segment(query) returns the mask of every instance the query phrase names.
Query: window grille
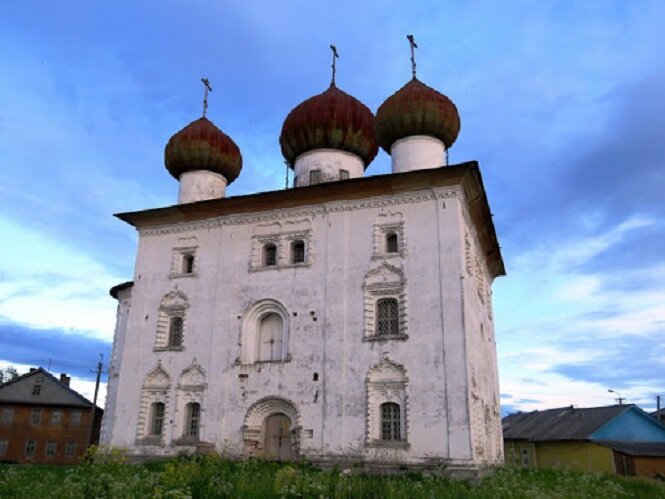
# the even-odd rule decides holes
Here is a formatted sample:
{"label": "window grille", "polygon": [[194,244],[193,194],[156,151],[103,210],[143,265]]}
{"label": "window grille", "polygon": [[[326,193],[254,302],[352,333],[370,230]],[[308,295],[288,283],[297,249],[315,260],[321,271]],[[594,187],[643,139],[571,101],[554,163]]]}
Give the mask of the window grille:
{"label": "window grille", "polygon": [[14,411],[13,408],[8,407],[4,407],[6,408],[3,408],[1,417],[0,422],[3,424],[11,424],[13,420]]}
{"label": "window grille", "polygon": [[292,243],[292,263],[296,264],[299,263],[304,263],[305,259],[305,246],[304,242],[299,240]]}
{"label": "window grille", "polygon": [[68,456],[72,456],[75,454],[76,448],[76,441],[68,441],[66,444],[65,451],[65,455]]}
{"label": "window grille", "polygon": [[340,169],[339,174],[340,181],[341,180],[349,179],[349,171],[342,169]]}
{"label": "window grille", "polygon": [[275,266],[277,262],[277,248],[275,244],[266,244],[264,247],[264,266]]}
{"label": "window grille", "polygon": [[172,317],[170,321],[169,336],[169,341],[168,346],[171,348],[178,348],[182,346],[183,330],[183,317]]}
{"label": "window grille", "polygon": [[400,409],[399,404],[390,402],[381,404],[381,440],[393,440],[397,441],[401,440],[401,432]]}
{"label": "window grille", "polygon": [[41,418],[42,412],[41,408],[34,408],[32,412],[32,416],[31,418],[32,424],[37,425],[41,423]]}
{"label": "window grille", "polygon": [[321,171],[319,170],[312,170],[308,173],[310,173],[310,185],[320,184],[321,180]]}
{"label": "window grille", "polygon": [[393,298],[384,298],[377,301],[377,335],[382,336],[399,335],[399,318],[398,301]]}
{"label": "window grille", "polygon": [[69,420],[71,426],[77,426],[80,424],[81,418],[81,411],[77,410],[71,412]]}
{"label": "window grille", "polygon": [[399,251],[398,238],[397,234],[393,232],[390,233],[386,235],[386,249],[387,253],[396,253]]}
{"label": "window grille", "polygon": [[36,449],[36,441],[32,440],[28,440],[27,442],[26,440],[25,455],[28,457],[32,457],[35,455]]}
{"label": "window grille", "polygon": [[56,455],[57,447],[57,442],[53,441],[48,441],[45,448],[45,455],[48,456],[54,456]]}
{"label": "window grille", "polygon": [[200,419],[200,405],[197,403],[190,403],[187,407],[187,419],[186,436],[194,437],[198,437],[199,433]]}
{"label": "window grille", "polygon": [[53,425],[59,425],[61,421],[61,411],[59,410],[53,410],[51,414],[51,418],[50,423]]}
{"label": "window grille", "polygon": [[150,434],[154,436],[160,436],[162,435],[165,407],[164,403],[159,402],[151,404],[151,421]]}

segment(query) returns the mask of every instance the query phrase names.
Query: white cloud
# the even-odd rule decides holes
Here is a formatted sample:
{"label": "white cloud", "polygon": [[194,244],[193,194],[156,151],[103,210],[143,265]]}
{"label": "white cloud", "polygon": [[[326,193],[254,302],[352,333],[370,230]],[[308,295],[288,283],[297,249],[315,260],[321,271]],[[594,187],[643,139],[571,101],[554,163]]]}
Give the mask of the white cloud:
{"label": "white cloud", "polygon": [[[634,355],[634,352],[625,352],[617,345],[628,336],[640,337],[652,341],[660,336],[665,326],[665,265],[644,265],[637,261],[634,269],[587,270],[593,259],[644,230],[650,229],[656,221],[642,216],[634,216],[605,231],[598,231],[592,222],[601,223],[602,217],[589,218],[584,221],[586,237],[573,234],[555,244],[516,256],[514,268],[507,279],[497,281],[495,291],[497,336],[500,363],[501,391],[510,395],[501,402],[527,410],[574,404],[584,406],[612,403],[614,397],[604,385],[557,372],[559,366],[586,366],[607,364],[609,357],[620,366],[623,355]],[[642,380],[631,381],[628,375],[621,393],[630,401],[651,404],[650,395],[665,386],[645,386]],[[642,283],[636,290],[626,285],[632,282]]]}
{"label": "white cloud", "polygon": [[113,275],[102,265],[89,256],[59,241],[55,241],[43,235],[0,217],[0,232],[5,235],[3,246],[4,258],[0,260],[0,315],[11,321],[39,328],[56,328],[84,332],[106,339],[112,338],[115,321],[115,303],[108,295],[108,288],[124,280],[119,276]]}

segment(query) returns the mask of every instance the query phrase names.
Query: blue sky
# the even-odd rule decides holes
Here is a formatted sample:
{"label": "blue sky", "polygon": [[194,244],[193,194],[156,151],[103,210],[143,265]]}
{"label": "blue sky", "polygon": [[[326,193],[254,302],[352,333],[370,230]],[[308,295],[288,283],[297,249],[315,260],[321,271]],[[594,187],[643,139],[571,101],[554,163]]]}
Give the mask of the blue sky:
{"label": "blue sky", "polygon": [[[137,234],[111,214],[174,204],[178,186],[163,167],[163,148],[171,135],[200,115],[203,75],[212,82],[209,117],[238,143],[245,161],[242,176],[228,189],[229,196],[283,188],[284,170],[278,139],[284,117],[301,101],[326,89],[329,82],[330,43],[339,49],[337,84],[374,110],[411,77],[407,33],[416,35],[419,79],[448,95],[459,108],[463,128],[449,155],[451,163],[479,160],[509,275],[494,282],[494,299],[503,410],[612,404],[611,387],[629,401],[653,408],[656,394],[665,395],[665,207],[661,192],[665,186],[665,94],[664,35],[665,3],[657,1],[471,1],[271,2],[151,1],[4,2],[0,25],[0,226],[3,256],[0,260],[0,365],[41,365],[76,376],[74,385],[90,396],[92,371],[101,352],[108,358],[114,325],[115,304],[107,289],[131,277]],[[369,167],[367,174],[388,173],[390,158],[382,152]]]}

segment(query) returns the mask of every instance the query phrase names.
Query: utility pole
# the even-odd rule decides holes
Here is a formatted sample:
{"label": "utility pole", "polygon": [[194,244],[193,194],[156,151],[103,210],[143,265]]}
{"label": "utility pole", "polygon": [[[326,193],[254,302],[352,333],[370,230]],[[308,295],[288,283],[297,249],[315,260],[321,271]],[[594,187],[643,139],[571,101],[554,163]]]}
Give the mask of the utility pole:
{"label": "utility pole", "polygon": [[100,360],[98,363],[96,371],[96,381],[93,401],[91,407],[90,427],[89,438],[89,445],[93,445],[93,439],[96,415],[97,401],[100,382],[101,376],[103,369],[103,354],[100,354]]}

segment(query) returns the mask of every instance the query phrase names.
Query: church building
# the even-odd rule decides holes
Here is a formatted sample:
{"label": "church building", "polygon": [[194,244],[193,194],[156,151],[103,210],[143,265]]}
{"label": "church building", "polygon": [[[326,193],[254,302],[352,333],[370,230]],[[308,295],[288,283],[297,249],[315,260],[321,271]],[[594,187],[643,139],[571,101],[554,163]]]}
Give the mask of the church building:
{"label": "church building", "polygon": [[[133,281],[114,286],[110,294],[119,301],[101,443],[124,448],[137,457],[213,451],[235,457],[246,456],[380,465],[446,466],[447,470],[473,471],[502,463],[503,453],[491,285],[505,271],[478,164],[474,161],[448,166],[448,153],[460,130],[458,110],[449,98],[418,80],[414,77],[380,106],[375,114],[360,101],[337,87],[334,78],[328,89],[296,106],[285,119],[279,139],[282,152],[295,177],[291,189],[227,197],[227,187],[241,174],[242,155],[232,139],[203,115],[170,138],[165,150],[165,168],[180,183],[177,205],[115,215],[138,230],[139,239]],[[392,158],[391,174],[364,175],[381,146]]]}

